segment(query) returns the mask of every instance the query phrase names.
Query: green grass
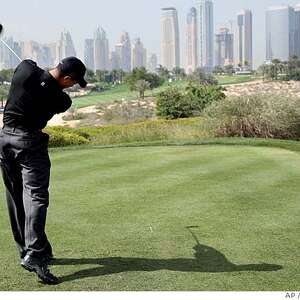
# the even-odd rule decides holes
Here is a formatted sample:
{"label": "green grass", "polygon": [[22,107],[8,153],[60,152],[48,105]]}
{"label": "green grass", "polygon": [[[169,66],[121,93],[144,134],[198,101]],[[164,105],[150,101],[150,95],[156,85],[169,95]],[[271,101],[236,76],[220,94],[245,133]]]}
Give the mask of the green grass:
{"label": "green grass", "polygon": [[230,76],[226,75],[224,76],[216,76],[217,80],[218,80],[219,84],[224,85],[239,84],[254,81],[260,79],[256,76],[252,75],[242,75]]}
{"label": "green grass", "polygon": [[[102,102],[112,102],[116,100],[133,100],[137,99],[137,92],[131,91],[129,89],[126,85],[121,85],[101,93],[93,92],[90,95],[81,97],[75,98],[73,104],[74,107],[79,108],[95,105]],[[247,82],[252,81],[258,78],[254,76],[218,76],[216,77],[221,85],[235,84]],[[174,86],[180,88],[184,87],[187,83],[186,81],[179,81],[171,83],[166,83],[162,86],[152,91],[146,91],[145,96],[150,97],[154,96],[163,91],[167,89],[169,85]]]}
{"label": "green grass", "polygon": [[[135,91],[130,91],[127,85],[123,84],[101,93],[93,92],[90,95],[76,98],[74,99],[73,104],[76,108],[81,108],[83,107],[95,105],[102,102],[112,102],[118,100],[134,100],[138,98],[138,93]],[[162,86],[151,91],[146,91],[145,96],[150,97],[154,96],[158,93],[168,88],[169,85],[173,86],[182,87],[187,83],[184,81],[176,82],[170,84],[166,83]]]}
{"label": "green grass", "polygon": [[[58,260],[50,269],[62,279],[62,284],[51,287],[38,283],[35,276],[21,269],[11,234],[5,205],[1,201],[0,212],[0,224],[1,228],[0,243],[1,258],[0,265],[0,290],[111,290],[191,290],[198,291],[229,290],[233,291],[252,290],[297,290],[299,286],[298,264],[300,257],[299,225],[300,215],[299,197],[300,153],[278,148],[223,145],[195,146],[118,147],[114,148],[94,147],[74,149],[70,148],[51,150],[52,166],[51,201],[47,223],[47,231]],[[196,226],[189,231],[186,226]],[[286,147],[294,143],[286,142]],[[1,195],[5,194],[1,185]]]}

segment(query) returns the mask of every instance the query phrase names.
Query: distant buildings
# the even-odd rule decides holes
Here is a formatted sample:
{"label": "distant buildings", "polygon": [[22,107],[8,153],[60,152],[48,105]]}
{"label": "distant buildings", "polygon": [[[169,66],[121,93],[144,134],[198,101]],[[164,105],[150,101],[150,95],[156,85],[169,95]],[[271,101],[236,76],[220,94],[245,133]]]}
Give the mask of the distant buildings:
{"label": "distant buildings", "polygon": [[233,33],[230,33],[230,29],[225,27],[221,28],[220,28],[219,32],[216,36],[216,52],[215,65],[223,68],[224,66],[229,65],[233,65],[234,63],[234,37]]}
{"label": "distant buildings", "polygon": [[198,65],[198,44],[197,15],[197,11],[195,7],[191,8],[187,16],[186,40],[186,71],[189,75],[190,74],[194,72]]}
{"label": "distant buildings", "polygon": [[209,71],[213,70],[214,63],[214,6],[212,0],[199,0],[198,4],[199,28],[198,32],[199,38],[199,66]]}
{"label": "distant buildings", "polygon": [[[10,69],[14,68],[19,64],[19,60],[11,53],[3,43],[0,43],[0,69]],[[4,38],[5,42],[14,50],[19,57],[21,57],[21,47],[20,43],[15,41],[12,37],[8,37],[10,38]]]}
{"label": "distant buildings", "polygon": [[112,51],[110,54],[110,69],[113,70],[117,70],[121,68],[120,56],[117,53],[117,51]]}
{"label": "distant buildings", "polygon": [[161,11],[161,65],[165,67],[169,70],[171,70],[176,67],[180,67],[180,56],[179,33],[179,28],[177,10],[171,7],[172,8],[163,8]]}
{"label": "distant buildings", "polygon": [[252,18],[252,14],[251,10],[246,9],[241,11],[237,16],[237,25],[235,34],[236,48],[236,56],[235,54],[236,61],[236,65],[244,69],[253,69],[253,45],[252,22],[253,24]]}
{"label": "distant buildings", "polygon": [[157,55],[152,53],[152,55],[151,53],[148,59],[147,68],[150,72],[152,72],[153,73],[157,71],[158,63],[158,59]]}
{"label": "distant buildings", "polygon": [[33,41],[27,41],[21,43],[21,57],[24,59],[31,59],[37,62],[38,65],[43,68],[48,68],[53,66],[55,62],[55,56],[56,44],[41,44],[37,42]]}
{"label": "distant buildings", "polygon": [[96,70],[95,69],[94,51],[94,39],[85,39],[84,46],[84,62],[87,68],[88,69],[92,71]]}
{"label": "distant buildings", "polygon": [[146,50],[143,45],[143,44],[140,39],[141,38],[139,38],[135,40],[132,46],[132,69],[137,68],[146,67],[146,62],[147,54]]}
{"label": "distant buildings", "polygon": [[[187,15],[185,33],[185,43],[184,64],[185,70],[189,74],[199,67],[203,68],[207,71],[212,71],[214,66],[220,66],[233,65],[239,69],[247,71],[253,69],[253,18],[252,11],[248,9],[243,10],[237,14],[233,29],[223,25],[215,35],[214,30],[214,5],[213,0],[196,0],[196,6],[189,10]],[[156,54],[152,54],[147,57],[147,51],[140,38],[131,41],[129,33],[123,32],[117,44],[110,51],[109,42],[105,30],[99,26],[95,31],[93,36],[84,40],[84,62],[89,70],[116,70],[121,69],[125,72],[129,72],[134,68],[147,67],[151,72],[155,72],[159,64],[171,71],[177,67],[181,67],[180,42],[178,15],[176,8],[172,7],[166,7],[161,9],[160,25],[161,29],[160,50],[160,62]],[[286,5],[271,7],[266,10],[265,24],[266,40],[266,61],[277,59],[284,61],[295,55],[300,58],[300,4],[293,7]],[[70,32],[66,30],[61,33],[59,41],[47,44],[42,44],[35,41],[26,41],[22,42],[16,41],[11,37],[4,38],[7,44],[22,58],[30,58],[34,60],[42,67],[49,67],[56,64],[66,57],[77,55]],[[15,68],[20,61],[0,42],[0,69]]]}
{"label": "distant buildings", "polygon": [[99,70],[109,70],[109,43],[107,37],[106,38],[106,33],[103,28],[97,28],[97,29],[94,35],[94,71]]}
{"label": "distant buildings", "polygon": [[61,37],[58,43],[57,44],[56,63],[60,62],[63,59],[67,57],[74,56],[76,56],[76,52],[72,38],[70,32],[66,31],[65,31],[61,33]]}
{"label": "distant buildings", "polygon": [[299,22],[300,24],[299,15],[299,9],[298,5],[295,9],[289,6],[277,6],[269,8],[266,12],[266,60],[271,61],[274,59],[278,59],[286,61],[293,55],[299,55],[300,48],[299,29],[300,31]]}
{"label": "distant buildings", "polygon": [[299,58],[300,58],[300,4],[296,5],[294,10],[295,14],[295,51],[294,51],[296,56]]}
{"label": "distant buildings", "polygon": [[119,68],[123,70],[125,72],[130,72],[131,70],[131,43],[130,38],[128,32],[123,32],[121,35],[119,45],[118,43],[115,47],[115,52],[117,56],[117,60],[118,60],[120,64]]}

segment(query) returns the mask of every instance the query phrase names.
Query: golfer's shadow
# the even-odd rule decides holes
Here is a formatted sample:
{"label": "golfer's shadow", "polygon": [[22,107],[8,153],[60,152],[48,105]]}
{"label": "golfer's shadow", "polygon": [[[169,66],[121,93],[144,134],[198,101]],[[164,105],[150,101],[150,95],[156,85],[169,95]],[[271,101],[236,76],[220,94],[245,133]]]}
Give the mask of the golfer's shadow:
{"label": "golfer's shadow", "polygon": [[266,272],[281,270],[282,266],[274,264],[268,264],[264,263],[260,264],[249,264],[237,265],[230,262],[222,253],[211,247],[204,245],[198,243],[193,249],[195,250],[194,258],[160,259],[137,258],[129,257],[90,258],[74,259],[70,258],[62,259],[56,259],[52,264],[59,265],[99,265],[99,266],[78,271],[72,274],[60,277],[60,282],[70,281],[83,278],[101,276],[125,272],[136,271],[144,271],[148,272],[162,270],[167,270],[183,272],[207,272],[211,273],[216,272],[229,272],[252,271],[268,271]]}

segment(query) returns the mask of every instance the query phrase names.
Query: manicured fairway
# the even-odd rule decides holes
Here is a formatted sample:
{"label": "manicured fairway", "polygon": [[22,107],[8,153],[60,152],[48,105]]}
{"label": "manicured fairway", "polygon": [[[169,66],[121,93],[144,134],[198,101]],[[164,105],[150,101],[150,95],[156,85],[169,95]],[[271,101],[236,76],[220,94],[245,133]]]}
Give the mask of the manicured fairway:
{"label": "manicured fairway", "polygon": [[[172,147],[95,148],[76,150],[56,150],[51,153],[52,163],[51,202],[48,217],[47,233],[58,259],[51,269],[63,282],[56,286],[45,286],[38,282],[35,276],[23,270],[18,264],[17,254],[11,235],[4,200],[0,206],[0,290],[97,290],[101,291],[146,290],[208,291],[221,290],[239,291],[244,290],[299,290],[300,274],[299,270],[300,254],[300,157],[298,153],[282,149],[240,146],[176,146]],[[4,195],[2,183],[0,194]]]}
{"label": "manicured fairway", "polygon": [[[127,85],[121,85],[106,91],[99,93],[94,92],[87,96],[79,97],[74,99],[73,104],[74,107],[79,108],[95,105],[105,102],[112,102],[116,100],[135,100],[139,97],[136,91],[130,91]],[[242,75],[238,76],[218,76],[216,77],[220,85],[238,84],[253,81],[258,79],[257,77],[248,75],[243,76]],[[160,87],[153,90],[154,91],[147,90],[145,95],[150,97],[155,96],[159,93],[165,90],[170,86],[181,88],[187,85],[187,81],[182,80],[170,83],[166,83]]]}

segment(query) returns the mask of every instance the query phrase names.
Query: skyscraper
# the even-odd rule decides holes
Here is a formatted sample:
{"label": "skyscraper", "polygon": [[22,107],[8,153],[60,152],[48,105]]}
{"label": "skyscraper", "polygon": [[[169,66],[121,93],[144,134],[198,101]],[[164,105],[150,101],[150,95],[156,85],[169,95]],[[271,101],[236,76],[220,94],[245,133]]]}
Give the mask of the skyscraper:
{"label": "skyscraper", "polygon": [[[12,69],[16,67],[19,63],[19,61],[7,48],[3,43],[0,43],[0,69]],[[12,37],[7,37],[9,38],[4,38],[4,41],[17,53],[20,58],[21,56],[21,47],[20,43],[16,42]]]}
{"label": "skyscraper", "polygon": [[237,23],[235,41],[236,39],[236,65],[239,65],[245,69],[253,69],[253,48],[252,25],[252,14],[251,10],[242,10],[237,16]]}
{"label": "skyscraper", "polygon": [[171,70],[176,67],[180,67],[180,52],[179,37],[179,33],[178,16],[176,8],[163,8],[161,16],[161,65],[165,67],[169,70]]}
{"label": "skyscraper", "polygon": [[35,41],[24,41],[26,42],[21,42],[22,58],[25,59],[31,59],[37,62],[38,65],[43,68],[50,67],[54,65],[55,58],[53,55],[52,50],[50,45],[46,44],[41,44]]}
{"label": "skyscraper", "polygon": [[146,53],[146,49],[144,48],[143,44],[140,39],[141,38],[139,38],[135,40],[132,47],[132,69],[137,68],[146,67],[145,60]]}
{"label": "skyscraper", "polygon": [[39,64],[40,64],[39,60],[40,56],[40,44],[34,41],[24,41],[26,42],[21,42],[22,58],[25,59],[31,59],[35,61]]}
{"label": "skyscraper", "polygon": [[60,62],[63,59],[67,57],[74,56],[76,56],[76,53],[72,38],[70,32],[66,31],[65,31],[61,33],[61,37],[58,43],[57,44],[57,48],[56,63]]}
{"label": "skyscraper", "polygon": [[295,6],[295,40],[295,54],[299,59],[300,57],[300,4],[299,4]]}
{"label": "skyscraper", "polygon": [[198,4],[199,16],[199,33],[198,31],[199,37],[199,62],[200,66],[208,71],[212,71],[214,64],[214,6],[212,0],[200,0]]}
{"label": "skyscraper", "polygon": [[278,59],[286,61],[292,56],[297,54],[295,47],[295,43],[298,43],[296,34],[295,21],[295,12],[293,8],[289,6],[277,6],[269,8],[266,12],[266,60],[270,61],[274,59]]}
{"label": "skyscraper", "polygon": [[158,59],[156,54],[150,54],[148,60],[147,69],[151,72],[155,73],[158,65]]}
{"label": "skyscraper", "polygon": [[131,70],[131,43],[129,35],[127,32],[123,32],[120,39],[120,43],[118,43],[115,47],[115,52],[118,57],[118,59],[116,59],[120,61],[120,68],[125,72],[130,72]]}
{"label": "skyscraper", "polygon": [[224,27],[220,28],[219,32],[216,36],[216,54],[215,65],[221,67],[223,67],[227,65],[231,65],[235,62],[233,62],[234,54],[234,37],[233,35],[228,28]]}
{"label": "skyscraper", "polygon": [[112,51],[110,55],[110,70],[119,70],[121,67],[120,55],[117,53],[117,49],[116,51]]}
{"label": "skyscraper", "polygon": [[102,29],[104,28],[97,28],[97,29],[94,35],[94,70],[108,70],[109,68],[109,43],[107,38],[106,37],[106,32]]}
{"label": "skyscraper", "polygon": [[52,62],[51,66],[52,65],[53,65],[53,67],[56,61],[57,61],[56,57],[57,51],[56,52],[57,47],[57,43],[56,42],[53,42],[45,44],[49,49],[50,50],[50,54]]}
{"label": "skyscraper", "polygon": [[94,40],[92,39],[85,39],[84,54],[84,61],[87,68],[88,69],[92,71],[96,70],[95,69],[94,58]]}
{"label": "skyscraper", "polygon": [[190,74],[195,71],[198,65],[198,41],[197,20],[197,11],[195,7],[191,8],[187,16],[187,20],[186,41],[186,71],[189,75]]}

